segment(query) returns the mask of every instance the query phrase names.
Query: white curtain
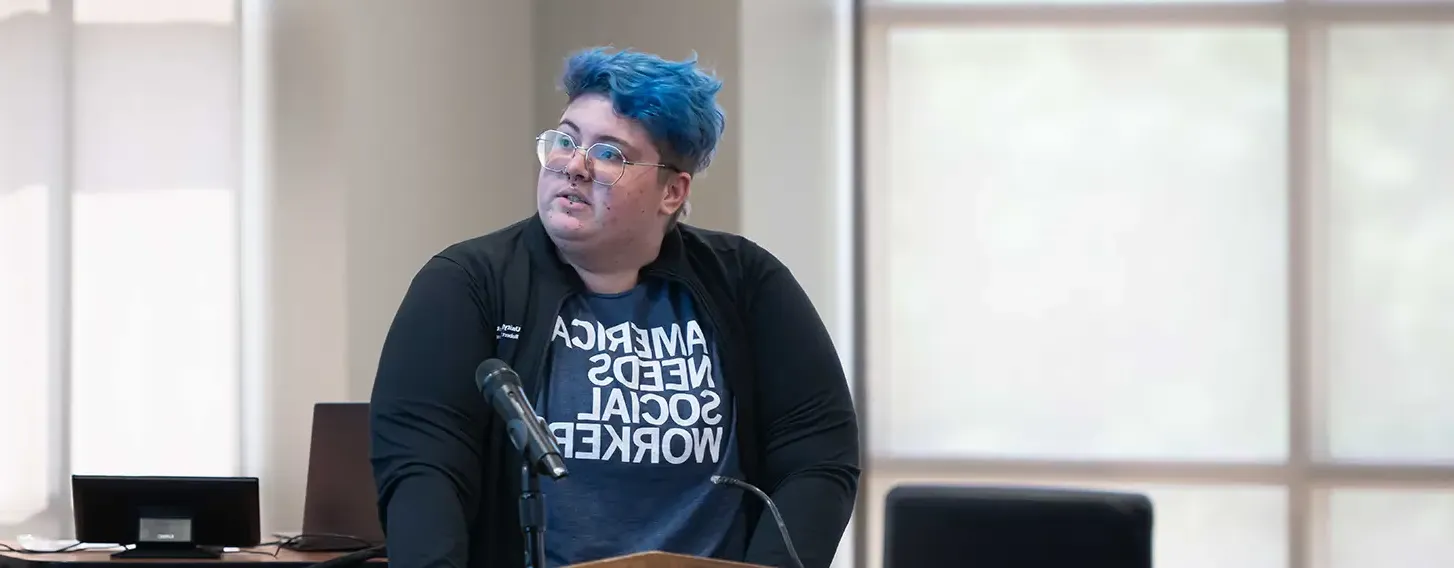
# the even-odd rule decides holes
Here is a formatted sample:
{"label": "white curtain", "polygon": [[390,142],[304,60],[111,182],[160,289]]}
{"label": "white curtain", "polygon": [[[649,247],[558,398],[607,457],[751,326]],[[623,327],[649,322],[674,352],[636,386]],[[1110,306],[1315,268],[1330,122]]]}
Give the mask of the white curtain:
{"label": "white curtain", "polygon": [[0,539],[27,533],[48,537],[70,536],[69,475],[74,474],[232,475],[241,473],[239,354],[238,199],[240,160],[240,38],[234,0],[0,0],[0,433],[6,456],[0,463]]}

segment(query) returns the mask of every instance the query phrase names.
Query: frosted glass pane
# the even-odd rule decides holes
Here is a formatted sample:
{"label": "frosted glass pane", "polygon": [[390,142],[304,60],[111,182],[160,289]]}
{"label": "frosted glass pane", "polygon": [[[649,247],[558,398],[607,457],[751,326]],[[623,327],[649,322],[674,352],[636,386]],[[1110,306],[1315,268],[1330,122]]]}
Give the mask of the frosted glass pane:
{"label": "frosted glass pane", "polygon": [[[102,18],[78,24],[75,30],[75,192],[73,196],[73,354],[72,467],[76,473],[194,475],[236,475],[240,468],[239,308],[237,195],[239,58],[236,27],[215,23],[119,23]],[[154,17],[181,3],[135,1],[130,6],[155,8]],[[190,22],[190,7],[175,14]]]}
{"label": "frosted glass pane", "polygon": [[1152,499],[1155,508],[1154,539],[1154,565],[1179,568],[1285,568],[1287,564],[1287,507],[1286,490],[1275,487],[1199,487],[1154,485],[1138,488]]}
{"label": "frosted glass pane", "polygon": [[44,520],[37,516],[60,489],[52,468],[60,451],[47,427],[55,422],[55,337],[58,331],[52,316],[60,283],[53,280],[53,268],[60,266],[52,216],[59,193],[54,189],[63,171],[61,160],[64,148],[58,125],[63,107],[62,82],[64,68],[56,23],[45,2],[0,0],[0,443],[4,447],[0,463],[0,528],[12,529],[0,539],[44,528]]}
{"label": "frosted glass pane", "polygon": [[976,480],[945,478],[896,478],[889,476],[870,477],[868,488],[872,514],[869,520],[867,557],[873,566],[878,566],[882,560],[883,505],[886,492],[899,483],[911,483],[1040,486],[1123,491],[1144,494],[1152,500],[1154,509],[1153,545],[1155,566],[1178,568],[1287,568],[1287,491],[1279,486],[1214,486],[1143,484],[1136,485],[1014,480]]}
{"label": "frosted glass pane", "polygon": [[1406,4],[1410,3],[1417,4],[1435,4],[1448,3],[1454,0],[1313,0],[1315,1],[1335,3],[1381,4],[1385,3],[1392,4]]}
{"label": "frosted glass pane", "polygon": [[76,473],[151,475],[235,475],[239,466],[240,431],[238,367],[238,289],[234,195],[228,191],[176,190],[169,191],[82,193],[74,201],[74,240],[73,467]]}
{"label": "frosted glass pane", "polygon": [[45,187],[31,186],[24,188],[0,188],[0,425],[6,457],[0,460],[0,525],[16,524],[42,511],[51,492],[51,466],[54,440],[42,426],[52,424],[52,335],[55,331],[50,315],[55,284],[50,277],[51,264],[49,191]]}
{"label": "frosted glass pane", "polygon": [[1285,454],[1286,435],[1286,235],[1283,35],[1277,30],[893,31],[888,41],[888,153],[889,187],[876,189],[872,235],[888,253],[870,258],[872,320],[871,441],[879,456],[934,457],[973,455],[1068,458],[1183,459],[1279,459]]}
{"label": "frosted glass pane", "polygon": [[74,16],[75,22],[88,23],[162,23],[195,22],[230,23],[235,20],[235,0],[75,0]]}
{"label": "frosted glass pane", "polygon": [[31,186],[53,187],[62,170],[63,130],[57,127],[64,111],[63,83],[65,70],[64,59],[56,34],[59,27],[53,14],[31,11],[32,6],[19,5],[14,12],[0,12],[0,194]]}
{"label": "frosted glass pane", "polygon": [[1340,490],[1332,491],[1329,500],[1327,568],[1448,568],[1454,564],[1454,491]]}
{"label": "frosted glass pane", "polygon": [[1278,0],[1211,0],[1207,2],[1200,0],[866,0],[872,4],[877,3],[890,4],[975,5],[988,4],[1011,5],[1022,4],[1045,5],[1107,4],[1169,4],[1192,3],[1216,3],[1239,4],[1264,3],[1276,3]]}
{"label": "frosted glass pane", "polygon": [[49,11],[49,0],[0,0],[0,18],[6,18],[15,16],[29,12],[32,13],[44,13]]}
{"label": "frosted glass pane", "polygon": [[1330,451],[1339,459],[1454,463],[1454,348],[1454,167],[1454,25],[1333,29],[1329,37],[1328,87],[1330,186],[1327,311]]}
{"label": "frosted glass pane", "polygon": [[238,33],[234,26],[205,23],[169,24],[99,24],[77,24],[75,32],[75,139],[77,191],[86,192],[164,189],[235,189],[237,185],[240,139],[240,58]]}

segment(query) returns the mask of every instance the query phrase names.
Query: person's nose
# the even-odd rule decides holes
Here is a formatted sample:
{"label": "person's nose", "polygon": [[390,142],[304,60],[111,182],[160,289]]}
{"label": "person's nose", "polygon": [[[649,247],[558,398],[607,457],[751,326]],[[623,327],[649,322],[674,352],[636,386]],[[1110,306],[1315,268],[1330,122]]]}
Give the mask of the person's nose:
{"label": "person's nose", "polygon": [[585,151],[578,148],[573,153],[572,157],[566,166],[565,173],[569,180],[573,182],[584,182],[590,179],[590,175],[588,160]]}

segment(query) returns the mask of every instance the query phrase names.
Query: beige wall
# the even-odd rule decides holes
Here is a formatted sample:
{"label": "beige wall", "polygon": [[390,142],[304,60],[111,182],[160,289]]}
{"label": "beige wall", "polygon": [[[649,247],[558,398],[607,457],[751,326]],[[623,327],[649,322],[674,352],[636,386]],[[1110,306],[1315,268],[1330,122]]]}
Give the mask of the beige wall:
{"label": "beige wall", "polygon": [[849,42],[848,17],[849,0],[740,0],[742,25],[739,45],[741,66],[741,111],[734,124],[741,165],[740,186],[741,232],[765,246],[789,266],[815,303],[847,364],[851,339],[849,279],[851,234],[849,178],[846,173],[849,157],[851,99],[847,96]]}
{"label": "beige wall", "polygon": [[434,0],[423,2],[374,1],[349,3],[345,38],[347,113],[343,140],[347,179],[347,297],[350,399],[367,401],[384,335],[412,276],[428,257],[448,245],[512,223],[533,213],[534,167],[531,114],[531,57],[521,46],[530,44],[530,0]]}
{"label": "beige wall", "polygon": [[312,403],[319,401],[367,400],[384,335],[410,279],[426,259],[446,245],[522,218],[531,212],[530,116],[532,67],[528,52],[532,14],[529,0],[435,0],[405,3],[380,0],[272,2],[264,17],[268,87],[259,97],[266,124],[259,146],[267,171],[260,186],[267,195],[252,242],[267,248],[259,269],[267,308],[253,312],[248,376],[262,385],[249,395],[261,412],[249,412],[248,431],[265,442],[249,444],[248,470],[263,478],[265,530],[300,528]]}
{"label": "beige wall", "polygon": [[266,2],[253,29],[263,47],[256,110],[264,119],[257,131],[255,184],[259,189],[246,240],[259,251],[248,265],[253,293],[246,321],[247,471],[264,479],[264,530],[297,530],[301,518],[311,406],[318,400],[368,400],[381,342],[410,278],[429,255],[455,241],[487,232],[530,214],[536,165],[528,143],[536,132],[556,122],[565,100],[554,85],[568,52],[601,43],[642,49],[679,59],[694,51],[726,81],[721,98],[729,125],[715,162],[694,186],[692,224],[743,233],[771,249],[796,272],[847,356],[847,326],[839,218],[834,212],[842,182],[837,170],[837,124],[834,7],[844,0],[681,1],[677,0],[431,0],[407,3],[384,0],[314,0]]}
{"label": "beige wall", "polygon": [[279,2],[249,22],[267,29],[254,29],[258,63],[255,78],[265,79],[250,92],[252,119],[262,123],[250,147],[263,172],[250,172],[254,191],[264,196],[245,210],[245,242],[263,250],[244,273],[249,288],[261,289],[252,302],[244,302],[243,365],[245,392],[245,472],[261,478],[263,530],[286,530],[297,525],[300,519],[312,401],[343,399],[346,395],[345,369],[347,360],[345,190],[341,167],[340,124],[344,117],[336,101],[341,91],[340,34],[336,1],[320,2]]}

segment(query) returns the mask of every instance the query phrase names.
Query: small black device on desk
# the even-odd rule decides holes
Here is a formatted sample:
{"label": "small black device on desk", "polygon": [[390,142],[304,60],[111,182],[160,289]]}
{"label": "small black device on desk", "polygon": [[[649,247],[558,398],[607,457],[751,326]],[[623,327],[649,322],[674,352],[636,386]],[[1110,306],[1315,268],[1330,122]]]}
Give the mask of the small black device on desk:
{"label": "small black device on desk", "polygon": [[113,554],[115,558],[219,558],[221,547],[250,547],[260,545],[259,484],[257,478],[231,477],[161,477],[76,475],[71,477],[76,540],[93,543],[114,543],[136,547]]}

